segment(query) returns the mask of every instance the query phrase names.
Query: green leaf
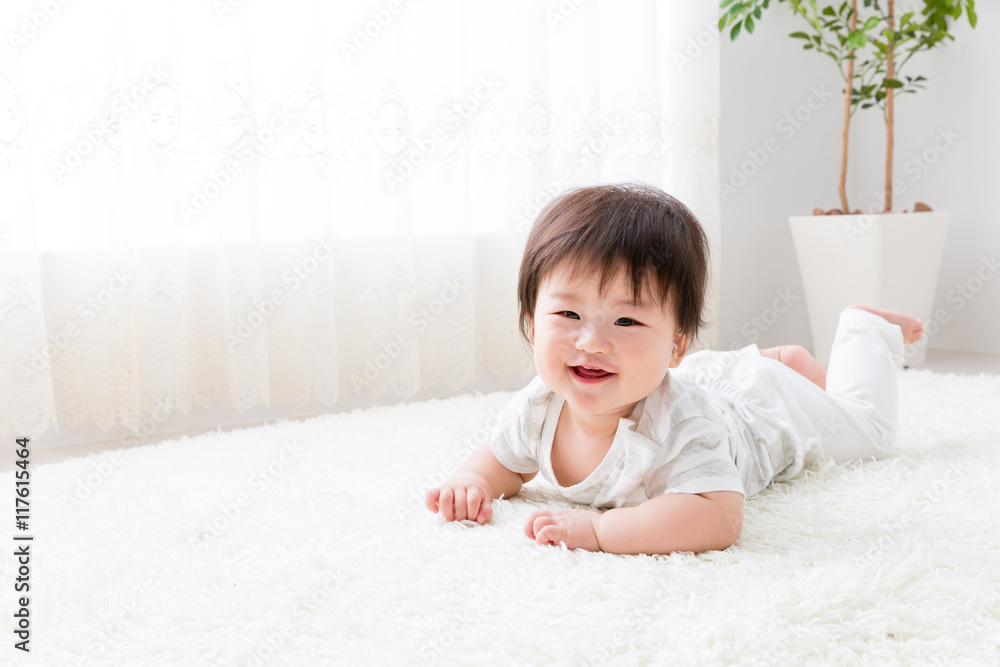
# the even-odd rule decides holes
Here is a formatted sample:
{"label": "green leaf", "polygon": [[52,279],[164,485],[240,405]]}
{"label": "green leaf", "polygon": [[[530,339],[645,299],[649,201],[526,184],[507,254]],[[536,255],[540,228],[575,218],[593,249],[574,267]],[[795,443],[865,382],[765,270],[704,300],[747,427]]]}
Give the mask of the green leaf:
{"label": "green leaf", "polygon": [[903,83],[895,79],[890,79],[886,78],[883,83],[884,87],[889,88],[901,88],[905,85]]}
{"label": "green leaf", "polygon": [[828,6],[822,10],[822,14],[828,16],[837,16],[836,12],[832,7]]}
{"label": "green leaf", "polygon": [[758,20],[761,18],[762,13],[762,9],[761,7],[757,7],[753,14],[754,14],[754,18]]}
{"label": "green leaf", "polygon": [[799,31],[798,32],[794,32],[789,35],[790,37],[795,38],[810,39],[809,35],[803,32]]}
{"label": "green leaf", "polygon": [[878,17],[869,17],[865,22],[862,30],[866,31],[870,31],[878,25],[879,21]]}
{"label": "green leaf", "polygon": [[731,4],[736,0],[722,0],[721,5],[720,3],[720,8],[724,8]]}
{"label": "green leaf", "polygon": [[810,43],[803,46],[803,50],[809,50],[814,48],[814,45]]}
{"label": "green leaf", "polygon": [[745,20],[745,27],[748,34],[752,34],[754,27],[754,22],[752,16],[748,16]]}
{"label": "green leaf", "polygon": [[731,40],[735,40],[739,33],[742,25],[739,21],[733,27],[730,33]]}

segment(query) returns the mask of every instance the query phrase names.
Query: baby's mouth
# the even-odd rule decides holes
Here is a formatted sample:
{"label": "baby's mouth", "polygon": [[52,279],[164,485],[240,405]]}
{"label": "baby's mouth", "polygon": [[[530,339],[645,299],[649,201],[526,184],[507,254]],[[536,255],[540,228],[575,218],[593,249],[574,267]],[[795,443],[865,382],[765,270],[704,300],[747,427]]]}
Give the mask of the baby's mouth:
{"label": "baby's mouth", "polygon": [[613,375],[610,372],[600,369],[589,368],[584,366],[574,366],[572,368],[574,373],[582,378],[591,379],[598,379]]}

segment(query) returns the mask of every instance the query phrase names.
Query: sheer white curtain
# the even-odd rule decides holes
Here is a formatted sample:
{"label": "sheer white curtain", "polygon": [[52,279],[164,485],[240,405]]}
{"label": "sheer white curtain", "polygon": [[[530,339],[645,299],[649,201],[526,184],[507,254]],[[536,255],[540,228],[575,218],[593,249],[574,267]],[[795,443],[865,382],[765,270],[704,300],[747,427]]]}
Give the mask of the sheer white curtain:
{"label": "sheer white curtain", "polygon": [[659,3],[654,0],[473,3],[457,0],[350,2],[231,0],[173,2],[106,0],[63,3],[5,2],[0,28],[7,27],[0,63],[0,432],[47,437],[73,432],[144,434],[178,425],[279,417],[525,384],[534,370],[516,331],[515,281],[520,255],[533,216],[552,194],[580,184],[637,179],[658,185],[687,202],[708,228],[718,250],[717,153],[718,57],[713,3]]}

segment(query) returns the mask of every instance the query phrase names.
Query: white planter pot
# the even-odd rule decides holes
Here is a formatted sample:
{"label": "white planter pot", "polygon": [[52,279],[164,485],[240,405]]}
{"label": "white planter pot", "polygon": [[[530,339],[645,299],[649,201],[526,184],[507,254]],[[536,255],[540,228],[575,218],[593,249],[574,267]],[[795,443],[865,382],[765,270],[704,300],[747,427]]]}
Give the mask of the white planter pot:
{"label": "white planter pot", "polygon": [[[840,312],[846,306],[856,302],[907,313],[928,322],[931,318],[934,298],[951,213],[946,211],[865,215],[795,216],[789,219],[803,283],[814,344],[814,354],[821,364],[827,366]],[[921,341],[905,348],[905,365],[914,366],[924,363],[927,340],[926,334]]]}

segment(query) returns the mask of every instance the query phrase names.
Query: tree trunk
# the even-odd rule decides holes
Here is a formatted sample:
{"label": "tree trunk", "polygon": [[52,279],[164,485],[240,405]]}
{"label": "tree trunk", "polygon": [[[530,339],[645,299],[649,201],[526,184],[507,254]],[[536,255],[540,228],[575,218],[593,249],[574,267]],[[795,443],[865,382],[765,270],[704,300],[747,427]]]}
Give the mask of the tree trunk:
{"label": "tree trunk", "polygon": [[[848,142],[854,71],[854,58],[849,58],[848,65],[844,105],[844,119],[842,133],[842,157],[840,174],[839,189],[842,210],[845,215],[850,212],[846,192],[846,181],[848,150]],[[850,29],[852,33],[856,28],[857,20],[857,0],[851,0],[851,12]],[[849,54],[854,55],[853,48]]]}
{"label": "tree trunk", "polygon": [[[894,89],[890,87],[886,89],[886,119],[887,145],[885,175],[885,206],[884,213],[891,212],[892,207],[893,187],[892,181],[894,140],[893,130],[894,124],[893,106],[894,100]],[[894,78],[894,38],[887,44],[886,65],[886,76],[890,79]],[[893,32],[895,28],[894,5],[894,0],[888,0],[888,29]]]}

